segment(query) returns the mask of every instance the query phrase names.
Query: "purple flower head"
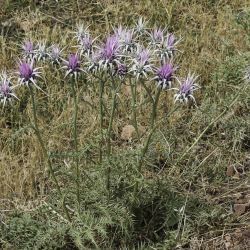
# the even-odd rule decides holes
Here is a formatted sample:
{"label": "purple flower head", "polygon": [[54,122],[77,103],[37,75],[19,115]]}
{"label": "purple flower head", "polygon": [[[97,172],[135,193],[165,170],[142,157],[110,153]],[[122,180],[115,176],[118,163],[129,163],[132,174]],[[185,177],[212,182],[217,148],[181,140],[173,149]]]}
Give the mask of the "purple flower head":
{"label": "purple flower head", "polygon": [[77,31],[73,33],[75,33],[75,38],[76,38],[79,43],[83,37],[84,38],[86,35],[89,35],[89,31],[88,26],[86,26],[82,24],[78,24],[77,27]]}
{"label": "purple flower head", "polygon": [[32,58],[34,54],[34,47],[33,42],[29,41],[25,41],[23,45],[22,46],[24,57],[28,58]]}
{"label": "purple flower head", "polygon": [[176,38],[173,33],[168,33],[165,40],[164,44],[160,50],[161,59],[162,58],[169,58],[173,57],[173,56],[175,52],[175,51],[179,51],[176,49],[176,46],[179,42],[181,40],[176,40]]}
{"label": "purple flower head", "polygon": [[51,46],[49,55],[51,59],[53,64],[60,64],[61,60],[61,54],[62,50],[60,50],[59,46],[55,44]]}
{"label": "purple flower head", "polygon": [[131,70],[136,76],[137,80],[140,77],[146,77],[147,79],[147,74],[150,72],[152,72],[152,66],[150,63],[150,51],[147,49],[142,48],[138,47],[137,49],[137,53],[135,59],[132,61],[134,62]]}
{"label": "purple flower head", "polygon": [[197,80],[198,76],[195,76],[193,73],[192,75],[189,73],[186,79],[184,79],[181,83],[179,80],[180,86],[178,90],[177,94],[175,94],[175,102],[178,101],[182,102],[186,102],[187,103],[191,98],[195,103],[195,99],[192,93],[200,87],[194,82]]}
{"label": "purple flower head", "polygon": [[117,36],[113,35],[114,36],[109,36],[101,49],[100,54],[100,60],[99,62],[102,67],[103,65],[105,70],[108,66],[108,68],[112,68],[117,61],[119,45],[119,40]]}
{"label": "purple flower head", "polygon": [[80,62],[77,54],[71,54],[68,58],[68,69],[74,71],[78,71],[80,67]]}
{"label": "purple flower head", "polygon": [[79,41],[80,45],[78,46],[80,50],[80,53],[81,55],[84,54],[90,55],[92,52],[94,39],[93,41],[89,34],[85,34],[87,35],[82,36],[80,40]]}
{"label": "purple flower head", "polygon": [[6,102],[11,102],[13,98],[18,99],[14,93],[13,92],[13,88],[15,88],[11,86],[11,77],[10,79],[4,71],[0,76],[0,102],[4,103],[3,104],[3,108],[5,106]]}
{"label": "purple flower head", "polygon": [[248,82],[250,82],[250,66],[245,70],[244,74],[245,72],[244,79]]}
{"label": "purple flower head", "polygon": [[109,37],[108,37],[105,44],[104,45],[102,52],[102,56],[104,60],[111,61],[115,59],[116,58],[119,44],[118,39],[116,36],[111,36]]}
{"label": "purple flower head", "polygon": [[118,28],[114,30],[114,34],[117,38],[118,40],[121,45],[123,52],[132,52],[135,47],[136,44],[134,40],[134,30],[132,29],[122,28],[124,27],[120,26]]}
{"label": "purple flower head", "polygon": [[176,39],[174,35],[175,34],[170,33],[167,35],[166,42],[166,46],[169,48],[173,48],[175,44]]}
{"label": "purple flower head", "polygon": [[100,65],[99,62],[100,58],[100,54],[96,52],[94,52],[88,56],[87,57],[87,70],[92,73],[96,73],[99,69]]}
{"label": "purple flower head", "polygon": [[152,33],[153,34],[150,34],[152,44],[156,45],[158,44],[162,44],[164,40],[164,30],[155,28]]}
{"label": "purple flower head", "polygon": [[138,22],[137,22],[135,27],[135,31],[138,35],[142,35],[146,33],[146,29],[147,21],[145,21],[141,16],[138,20]]}
{"label": "purple flower head", "polygon": [[150,53],[148,49],[141,49],[137,55],[137,61],[140,66],[144,66],[148,64],[149,63]]}
{"label": "purple flower head", "polygon": [[156,73],[156,77],[153,79],[157,81],[158,88],[159,87],[163,88],[161,89],[171,88],[171,84],[173,80],[173,75],[177,68],[174,68],[171,63],[166,63],[168,64],[165,64],[159,68],[157,69]]}
{"label": "purple flower head", "polygon": [[133,52],[136,47],[136,42],[134,40],[134,30],[130,29],[131,30],[127,30],[123,33],[122,40],[121,42],[124,48],[123,49],[124,52]]}
{"label": "purple flower head", "polygon": [[126,75],[128,71],[128,69],[126,65],[127,64],[119,63],[117,66],[116,72],[117,74],[120,78],[124,78]]}
{"label": "purple flower head", "polygon": [[48,55],[46,45],[46,41],[42,41],[44,42],[39,42],[37,46],[37,49],[35,51],[35,58],[37,61],[44,60],[46,59]]}
{"label": "purple flower head", "polygon": [[40,77],[38,70],[40,68],[35,68],[33,67],[34,63],[34,61],[33,59],[30,63],[26,61],[20,61],[19,66],[18,64],[19,70],[19,80],[20,84],[30,86],[30,84],[32,84],[39,89],[40,89],[36,84],[35,82],[37,77]]}
{"label": "purple flower head", "polygon": [[123,28],[120,24],[119,27],[114,29],[114,35],[120,40],[122,40],[125,32],[126,32],[126,28]]}
{"label": "purple flower head", "polygon": [[26,81],[29,81],[30,77],[31,79],[33,75],[33,69],[31,65],[28,63],[24,62],[20,64],[19,67],[20,77]]}
{"label": "purple flower head", "polygon": [[74,75],[76,77],[79,72],[83,70],[80,67],[80,63],[79,56],[76,54],[70,54],[68,57],[68,61],[65,61],[64,59],[66,66],[62,67],[67,69],[66,76],[70,75]]}

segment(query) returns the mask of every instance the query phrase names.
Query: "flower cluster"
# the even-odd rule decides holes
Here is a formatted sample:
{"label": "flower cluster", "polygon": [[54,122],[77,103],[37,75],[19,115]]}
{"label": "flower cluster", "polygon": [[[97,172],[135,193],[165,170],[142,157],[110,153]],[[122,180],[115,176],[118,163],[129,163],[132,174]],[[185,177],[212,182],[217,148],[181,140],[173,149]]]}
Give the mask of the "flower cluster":
{"label": "flower cluster", "polygon": [[[22,57],[18,65],[19,85],[32,86],[41,89],[37,84],[37,80],[40,76],[39,67],[34,66],[38,64],[45,66],[44,62],[49,62],[59,68],[65,70],[65,77],[70,76],[76,77],[80,74],[84,73],[89,75],[102,76],[112,76],[125,80],[127,78],[133,78],[137,81],[143,80],[148,82],[155,82],[156,86],[163,90],[173,89],[178,91],[175,95],[175,101],[187,102],[191,100],[195,101],[193,92],[198,89],[197,80],[197,76],[189,74],[184,80],[180,81],[176,75],[178,67],[174,64],[175,55],[178,51],[177,46],[180,40],[173,33],[169,33],[166,29],[154,27],[151,31],[147,26],[147,22],[141,17],[133,28],[119,26],[113,29],[113,32],[101,41],[91,35],[88,26],[78,25],[74,35],[76,45],[72,47],[72,51],[67,54],[60,44],[54,44],[48,45],[47,41],[41,41],[35,42],[30,39],[25,41],[22,46]],[[2,76],[0,94],[1,101],[5,103],[9,100],[16,97],[11,86],[9,78]],[[178,89],[173,87],[176,82],[181,84]]]}

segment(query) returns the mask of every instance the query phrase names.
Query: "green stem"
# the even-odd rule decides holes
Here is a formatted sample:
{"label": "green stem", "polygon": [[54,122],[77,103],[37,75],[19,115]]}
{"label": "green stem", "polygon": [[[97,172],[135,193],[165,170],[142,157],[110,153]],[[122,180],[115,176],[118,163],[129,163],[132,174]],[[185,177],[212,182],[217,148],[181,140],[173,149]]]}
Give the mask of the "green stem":
{"label": "green stem", "polygon": [[113,122],[114,116],[116,105],[116,101],[117,91],[115,87],[113,85],[112,94],[112,102],[111,113],[109,123],[107,134],[108,142],[107,153],[109,158],[111,151],[111,133]]}
{"label": "green stem", "polygon": [[103,118],[104,114],[103,105],[103,100],[104,86],[104,82],[105,81],[101,80],[99,86],[99,110],[100,126],[100,130],[101,138],[99,144],[99,162],[102,163],[102,156],[103,152],[102,148],[103,144]]}
{"label": "green stem", "polygon": [[[140,158],[138,164],[138,171],[141,175],[141,170],[143,161],[146,154],[148,150],[149,146],[151,142],[151,139],[154,133],[157,128],[161,123],[163,121],[175,112],[179,107],[180,106],[176,106],[172,111],[168,113],[166,117],[162,118],[159,122],[153,125],[153,127],[152,127],[145,144],[141,151]],[[138,181],[136,184],[135,190],[137,191],[138,189]]]}
{"label": "green stem", "polygon": [[71,80],[71,89],[73,97],[74,103],[74,108],[73,127],[73,136],[74,140],[75,158],[75,162],[76,166],[75,170],[76,178],[76,187],[77,195],[78,209],[79,214],[80,212],[81,205],[80,200],[80,173],[79,166],[78,147],[78,141],[77,124],[78,106],[77,96],[76,93],[75,86],[75,82],[73,78]]}
{"label": "green stem", "polygon": [[149,97],[151,102],[154,103],[154,100],[151,94],[151,91],[150,90],[146,85],[143,79],[141,82],[141,83],[144,88],[146,91]]}
{"label": "green stem", "polygon": [[116,100],[117,94],[119,91],[120,85],[121,87],[121,81],[117,87],[115,86],[115,82],[113,76],[111,76],[112,80],[112,105],[111,112],[108,129],[107,134],[108,143],[107,148],[108,161],[109,163],[107,171],[107,189],[109,193],[109,197],[110,195],[110,187],[111,169],[110,165],[111,163],[110,159],[111,151],[111,133],[114,117],[116,106]]}
{"label": "green stem", "polygon": [[[50,159],[46,148],[39,129],[38,124],[36,108],[36,105],[34,96],[33,87],[31,86],[29,86],[30,93],[31,95],[32,105],[34,124],[32,126],[35,132],[41,147],[44,155],[46,157],[50,173],[55,184],[58,192],[62,198],[62,200],[64,200],[64,196],[63,195],[57,179],[55,173],[53,169],[52,164]],[[71,221],[69,213],[67,208],[64,202],[62,202],[65,213],[68,220],[69,221]]]}
{"label": "green stem", "polygon": [[131,92],[132,98],[132,115],[133,125],[135,129],[138,140],[140,139],[140,136],[138,126],[137,120],[136,107],[136,92],[137,94],[136,85],[136,81],[132,82],[131,77],[130,79]]}
{"label": "green stem", "polygon": [[151,129],[153,129],[157,114],[157,108],[159,100],[160,95],[162,90],[159,88],[158,87],[154,102],[153,103],[151,118]]}

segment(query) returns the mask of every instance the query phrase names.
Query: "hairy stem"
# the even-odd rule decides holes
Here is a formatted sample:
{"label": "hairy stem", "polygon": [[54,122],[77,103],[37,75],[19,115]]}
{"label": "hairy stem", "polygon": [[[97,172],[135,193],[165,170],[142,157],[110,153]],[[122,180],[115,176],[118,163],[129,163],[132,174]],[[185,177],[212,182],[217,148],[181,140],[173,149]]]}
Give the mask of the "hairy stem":
{"label": "hairy stem", "polygon": [[75,156],[75,160],[76,168],[75,166],[76,184],[77,197],[78,209],[79,214],[80,212],[81,205],[80,200],[80,173],[79,166],[78,147],[78,142],[77,123],[78,107],[77,94],[76,96],[75,86],[75,82],[73,78],[71,80],[71,89],[73,97],[74,103],[74,107],[73,126],[73,132],[74,144]]}
{"label": "hairy stem", "polygon": [[99,144],[99,162],[102,163],[103,149],[102,151],[103,141],[103,118],[104,114],[103,103],[104,84],[104,82],[102,79],[99,84],[99,112],[100,126],[100,130],[101,138]]}
{"label": "hairy stem", "polygon": [[[45,144],[42,138],[38,125],[36,106],[34,95],[33,87],[31,86],[29,86],[30,94],[31,94],[32,106],[33,115],[34,125],[32,125],[43,152],[43,153],[46,158],[50,173],[54,182],[56,186],[57,191],[60,195],[62,198],[62,200],[64,200],[64,196],[63,195],[57,179],[57,178],[53,169],[51,161],[49,157],[48,152],[45,146]],[[62,205],[66,215],[68,221],[71,221],[69,213],[67,208],[64,202],[62,202]]]}
{"label": "hairy stem", "polygon": [[[149,146],[151,142],[151,139],[154,133],[157,128],[161,123],[163,121],[175,112],[179,107],[180,106],[176,106],[172,111],[168,113],[166,117],[163,118],[158,122],[156,124],[154,123],[153,127],[151,127],[149,134],[143,148],[142,148],[138,164],[138,171],[141,175],[143,161],[146,154],[148,150]],[[137,181],[135,188],[135,192],[137,192],[138,188],[138,183]]]}
{"label": "hairy stem", "polygon": [[160,94],[161,94],[161,90],[162,89],[158,88],[156,94],[155,99],[153,103],[152,111],[151,116],[151,127],[150,125],[151,130],[153,129],[157,114],[157,108],[159,100]]}
{"label": "hairy stem", "polygon": [[132,115],[133,125],[135,129],[138,140],[140,139],[140,136],[138,126],[137,120],[136,105],[136,97],[137,93],[136,86],[136,81],[133,82],[130,77],[131,94],[132,96]]}
{"label": "hairy stem", "polygon": [[117,94],[119,91],[120,85],[121,87],[121,81],[116,88],[115,83],[113,76],[111,76],[112,80],[112,103],[111,112],[108,129],[107,134],[108,145],[107,146],[107,152],[109,165],[107,171],[107,189],[109,193],[109,197],[110,195],[110,187],[111,169],[110,164],[111,164],[110,160],[111,150],[111,133],[114,117],[116,106],[117,101],[116,103]]}

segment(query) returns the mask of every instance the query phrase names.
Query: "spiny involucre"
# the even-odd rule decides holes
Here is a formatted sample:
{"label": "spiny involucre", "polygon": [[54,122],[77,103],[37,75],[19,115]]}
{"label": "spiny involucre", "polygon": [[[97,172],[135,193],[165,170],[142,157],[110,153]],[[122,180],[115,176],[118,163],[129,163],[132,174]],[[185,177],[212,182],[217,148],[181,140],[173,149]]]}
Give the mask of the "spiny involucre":
{"label": "spiny involucre", "polygon": [[3,103],[3,107],[5,106],[7,102],[11,102],[14,99],[18,99],[13,90],[15,87],[16,86],[12,86],[11,81],[11,77],[8,77],[6,72],[2,72],[2,74],[0,76],[0,102]]}
{"label": "spiny involucre", "polygon": [[156,72],[156,77],[155,75],[154,80],[156,80],[157,84],[157,86],[163,89],[167,89],[171,88],[172,83],[174,74],[177,69],[177,67],[172,67],[174,66],[170,63],[167,63],[157,69]]}
{"label": "spiny involucre", "polygon": [[18,70],[19,78],[18,80],[21,85],[32,86],[33,84],[36,88],[41,89],[41,88],[37,86],[36,81],[39,76],[40,78],[40,75],[39,68],[34,68],[34,60],[33,58],[30,62],[28,61],[20,61],[18,65],[19,71]]}
{"label": "spiny involucre", "polygon": [[69,75],[74,75],[76,78],[78,74],[84,70],[82,68],[81,70],[80,64],[80,60],[78,54],[74,53],[68,56],[68,60],[64,60],[65,66],[61,67],[67,70],[66,73],[65,77],[67,77]]}
{"label": "spiny involucre", "polygon": [[196,75],[194,74],[189,73],[187,77],[182,81],[178,80],[178,81],[180,85],[178,91],[175,95],[174,98],[175,98],[175,102],[178,101],[187,103],[189,100],[193,100],[196,105],[195,97],[194,99],[193,92],[198,89],[199,89],[199,87],[196,83],[198,76],[194,76]]}

